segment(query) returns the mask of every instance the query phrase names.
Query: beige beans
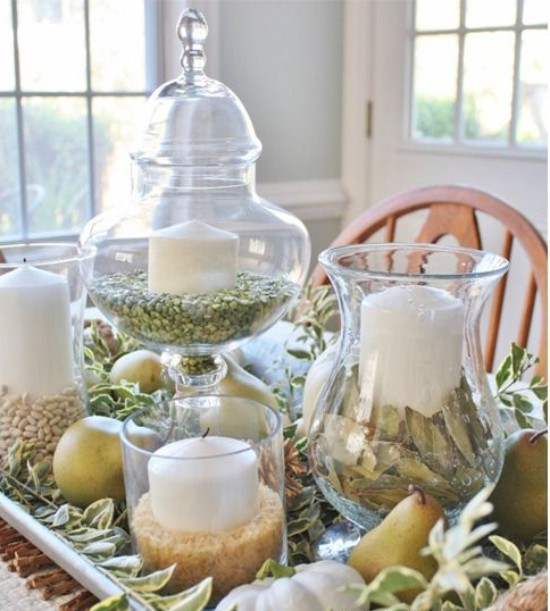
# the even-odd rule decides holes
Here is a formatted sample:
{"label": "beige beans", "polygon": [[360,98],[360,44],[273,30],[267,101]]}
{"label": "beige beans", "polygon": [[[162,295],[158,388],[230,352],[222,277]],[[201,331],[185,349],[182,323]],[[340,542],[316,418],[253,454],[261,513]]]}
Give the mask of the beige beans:
{"label": "beige beans", "polygon": [[86,415],[85,407],[80,390],[76,385],[64,389],[60,394],[44,396],[37,399],[32,399],[26,395],[10,395],[8,387],[2,386],[0,390],[0,459],[5,456],[10,446],[18,440],[23,440],[31,442],[35,445],[38,460],[52,455],[62,434],[74,422],[82,418]]}

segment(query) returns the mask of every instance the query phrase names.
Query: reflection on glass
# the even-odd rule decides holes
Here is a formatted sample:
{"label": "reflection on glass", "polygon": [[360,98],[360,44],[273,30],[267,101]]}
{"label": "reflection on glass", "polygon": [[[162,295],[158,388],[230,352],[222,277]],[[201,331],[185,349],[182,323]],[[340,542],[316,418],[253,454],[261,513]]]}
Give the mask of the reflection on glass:
{"label": "reflection on glass", "polygon": [[[145,25],[145,2],[133,0],[95,0],[89,4],[90,16],[92,88],[99,91],[145,91],[145,46],[146,42]],[[120,33],[125,33],[121,42]]]}
{"label": "reflection on glass", "polygon": [[516,20],[516,16],[517,0],[466,0],[466,27],[472,28],[485,27],[509,26],[514,24]]}
{"label": "reflection on glass", "polygon": [[415,26],[417,30],[456,29],[459,25],[459,0],[416,0],[415,7]]}
{"label": "reflection on glass", "polygon": [[14,89],[15,83],[13,56],[13,40],[12,29],[11,0],[0,0],[0,90],[5,91]]}
{"label": "reflection on glass", "polygon": [[86,218],[89,180],[86,123],[86,107],[83,99],[60,98],[34,98],[23,100],[23,123],[25,130],[26,156],[25,162],[27,181],[40,187],[41,196],[28,204],[28,219],[30,234],[34,236],[49,232],[79,231]]}
{"label": "reflection on glass", "polygon": [[548,132],[548,35],[546,31],[525,31],[522,37],[522,46],[519,99],[519,112],[516,139],[518,143],[543,144],[547,141]]}
{"label": "reflection on glass", "polygon": [[131,178],[129,153],[134,143],[136,128],[140,123],[144,113],[146,99],[139,97],[102,97],[94,99],[93,105],[95,160],[95,172],[96,190],[98,201],[98,211],[103,212],[129,202],[129,197],[131,189]]}
{"label": "reflection on glass", "polygon": [[19,237],[21,230],[20,203],[18,159],[18,153],[16,131],[15,103],[8,99],[0,99],[0,224],[0,239],[4,240],[15,239]]}
{"label": "reflection on glass", "polygon": [[523,11],[523,23],[528,25],[539,24],[548,24],[548,0],[524,0]]}
{"label": "reflection on glass", "polygon": [[454,121],[457,75],[458,35],[435,35],[433,36],[417,36],[415,43],[414,91],[414,108],[413,131],[412,136],[418,138],[443,139],[451,139],[454,134]]}
{"label": "reflection on glass", "polygon": [[465,38],[463,106],[464,114],[464,138],[470,140],[501,142],[507,140],[511,114],[513,75],[513,56],[514,48],[512,32],[470,33]]}
{"label": "reflection on glass", "polygon": [[86,86],[85,65],[86,67],[85,49],[84,4],[82,0],[65,0],[61,2],[27,1],[17,3],[19,22],[18,35],[20,55],[22,89],[29,91],[83,91]]}

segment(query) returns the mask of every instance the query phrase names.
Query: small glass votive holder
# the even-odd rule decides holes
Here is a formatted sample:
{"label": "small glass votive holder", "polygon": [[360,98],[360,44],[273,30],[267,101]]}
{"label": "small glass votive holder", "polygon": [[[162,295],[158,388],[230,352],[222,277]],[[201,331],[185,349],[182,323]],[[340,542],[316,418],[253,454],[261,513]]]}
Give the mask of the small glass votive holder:
{"label": "small glass votive holder", "polygon": [[213,577],[213,601],[220,599],[235,587],[252,581],[265,560],[272,558],[280,562],[286,562],[286,530],[284,504],[284,460],[281,416],[269,406],[246,398],[221,395],[199,395],[151,405],[130,416],[123,424],[122,441],[125,486],[130,528],[135,549],[142,556],[145,570],[160,570],[176,563],[175,571],[166,588],[166,593],[175,593],[192,586],[208,576]]}
{"label": "small glass votive holder", "polygon": [[91,249],[84,249],[73,243],[26,243],[1,246],[0,251],[0,459],[6,456],[9,448],[19,439],[34,447],[36,459],[51,457],[62,434],[72,423],[86,415],[86,394],[83,379],[83,321],[86,298],[86,293],[80,268],[83,263],[91,258]]}

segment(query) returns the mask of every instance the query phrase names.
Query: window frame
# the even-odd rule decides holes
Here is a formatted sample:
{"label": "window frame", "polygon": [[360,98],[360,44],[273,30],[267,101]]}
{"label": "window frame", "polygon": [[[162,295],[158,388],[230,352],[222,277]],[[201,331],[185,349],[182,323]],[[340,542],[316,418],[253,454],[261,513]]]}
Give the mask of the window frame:
{"label": "window frame", "polygon": [[0,91],[0,99],[12,100],[14,105],[15,129],[18,174],[15,188],[18,192],[18,209],[21,215],[20,232],[9,236],[0,235],[0,244],[34,241],[53,241],[61,239],[77,239],[81,229],[77,233],[74,229],[34,232],[30,235],[28,206],[26,157],[23,104],[24,99],[41,98],[71,98],[83,100],[86,108],[86,152],[88,173],[86,207],[86,220],[92,219],[99,211],[99,202],[96,190],[95,173],[94,128],[93,103],[95,99],[108,98],[147,98],[164,79],[165,67],[164,33],[166,25],[164,3],[157,0],[143,0],[145,11],[145,89],[137,91],[114,90],[110,91],[98,91],[92,88],[91,59],[90,0],[83,0],[85,42],[85,89],[79,91],[47,90],[22,90],[18,24],[18,0],[11,0],[11,17],[14,75],[14,86],[12,90]]}
{"label": "window frame", "polygon": [[[406,96],[406,116],[404,120],[403,149],[429,151],[446,153],[500,157],[535,158],[546,158],[548,150],[547,144],[519,144],[516,137],[519,108],[520,78],[522,35],[525,31],[548,31],[548,24],[523,24],[524,0],[516,0],[516,16],[513,24],[505,26],[496,26],[470,27],[466,26],[466,0],[459,0],[459,23],[457,28],[426,29],[417,30],[415,25],[416,17],[417,0],[413,0],[408,6],[407,17],[407,70],[405,88]],[[503,141],[476,141],[464,137],[463,130],[464,113],[462,113],[464,94],[463,87],[465,39],[469,33],[491,33],[494,32],[512,32],[514,36],[513,76],[510,120],[507,139]],[[439,35],[456,34],[458,38],[456,93],[453,132],[453,140],[443,140],[414,137],[413,133],[415,122],[414,94],[415,42],[418,37]]]}

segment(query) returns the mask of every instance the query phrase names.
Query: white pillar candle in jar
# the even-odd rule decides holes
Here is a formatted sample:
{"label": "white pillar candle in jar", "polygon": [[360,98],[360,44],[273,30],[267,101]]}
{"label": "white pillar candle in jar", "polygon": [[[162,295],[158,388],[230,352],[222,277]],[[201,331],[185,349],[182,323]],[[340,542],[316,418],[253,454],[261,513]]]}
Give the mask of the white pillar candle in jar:
{"label": "white pillar candle in jar", "polygon": [[216,228],[197,220],[192,220],[183,223],[158,230],[152,233],[149,239],[149,255],[148,290],[154,293],[167,293],[179,295],[189,293],[206,293],[223,289],[232,289],[236,285],[238,254],[238,235],[227,231]]}
{"label": "white pillar candle in jar", "polygon": [[359,372],[361,383],[361,395],[368,405],[397,407],[402,411],[408,406],[428,417],[439,411],[452,390],[460,385],[463,338],[464,310],[462,302],[444,290],[421,285],[394,286],[383,291],[365,296],[361,305],[360,353]]}
{"label": "white pillar candle in jar", "polygon": [[166,445],[156,451],[149,461],[148,471],[152,512],[158,522],[166,529],[190,532],[218,532],[230,530],[251,521],[259,511],[259,495],[258,462],[256,454],[248,443],[234,438],[215,436],[205,436],[177,441]]}
{"label": "white pillar candle in jar", "polygon": [[65,277],[29,265],[17,268],[0,276],[0,384],[7,385],[9,394],[17,395],[27,393],[33,397],[56,394],[74,383],[74,367],[69,287]]}

